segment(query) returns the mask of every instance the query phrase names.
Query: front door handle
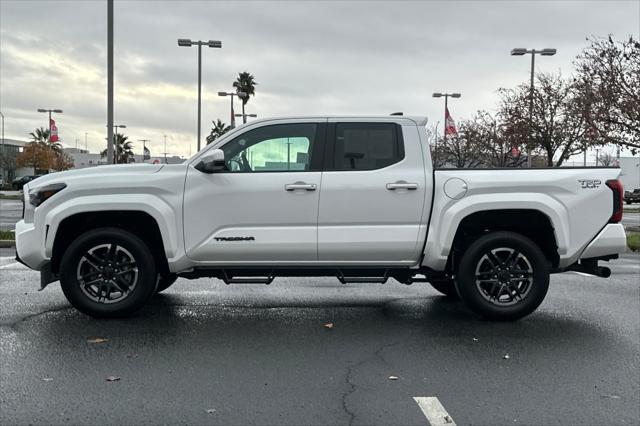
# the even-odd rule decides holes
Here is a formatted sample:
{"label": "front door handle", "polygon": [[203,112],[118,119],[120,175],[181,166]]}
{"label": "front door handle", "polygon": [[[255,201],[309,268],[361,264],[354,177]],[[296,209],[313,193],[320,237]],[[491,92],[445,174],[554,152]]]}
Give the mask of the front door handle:
{"label": "front door handle", "polygon": [[398,182],[391,183],[387,183],[386,185],[386,189],[389,190],[405,189],[408,190],[417,190],[419,184],[415,183],[410,183],[403,181],[396,181]]}
{"label": "front door handle", "polygon": [[285,185],[285,190],[288,191],[303,190],[310,191],[314,191],[318,188],[316,184],[308,184],[304,182],[296,182],[294,183]]}

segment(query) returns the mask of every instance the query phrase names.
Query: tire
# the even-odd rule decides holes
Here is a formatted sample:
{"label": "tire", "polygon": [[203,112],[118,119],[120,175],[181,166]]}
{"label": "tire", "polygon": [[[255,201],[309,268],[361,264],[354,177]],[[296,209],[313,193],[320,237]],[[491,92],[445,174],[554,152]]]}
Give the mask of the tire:
{"label": "tire", "polygon": [[550,269],[548,261],[539,247],[531,240],[517,233],[500,231],[487,234],[474,241],[463,254],[456,274],[456,286],[462,300],[473,312],[487,319],[501,321],[513,321],[529,315],[542,303],[548,290]]}
{"label": "tire", "polygon": [[432,287],[439,292],[451,298],[455,299],[459,299],[459,296],[455,286],[454,280],[448,279],[450,280],[444,279],[440,280],[435,280],[428,282]]}
{"label": "tire", "polygon": [[159,273],[158,278],[157,287],[155,292],[158,293],[162,292],[168,288],[173,284],[174,284],[178,277],[176,274],[160,275]]}
{"label": "tire", "polygon": [[157,274],[154,259],[147,245],[139,238],[130,232],[117,228],[98,228],[84,233],[74,240],[67,249],[61,261],[60,270],[60,281],[63,292],[70,303],[81,312],[94,317],[104,318],[128,316],[141,309],[156,290]]}

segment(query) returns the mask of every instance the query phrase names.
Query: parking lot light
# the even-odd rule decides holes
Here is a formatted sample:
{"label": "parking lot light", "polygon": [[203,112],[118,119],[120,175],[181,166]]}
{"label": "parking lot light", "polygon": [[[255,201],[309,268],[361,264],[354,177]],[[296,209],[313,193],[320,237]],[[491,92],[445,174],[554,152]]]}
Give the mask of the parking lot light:
{"label": "parking lot light", "polygon": [[198,45],[198,97],[197,120],[197,148],[200,152],[201,144],[201,73],[202,63],[201,54],[203,45],[213,48],[222,48],[222,42],[217,40],[199,41],[194,41],[190,39],[177,39],[178,46],[183,47],[190,47],[194,45]]}

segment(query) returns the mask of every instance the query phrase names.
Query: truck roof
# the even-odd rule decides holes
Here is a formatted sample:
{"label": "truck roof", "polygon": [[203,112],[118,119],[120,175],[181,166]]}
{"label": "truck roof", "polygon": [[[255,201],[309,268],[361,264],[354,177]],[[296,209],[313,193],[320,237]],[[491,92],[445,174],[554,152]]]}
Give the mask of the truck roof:
{"label": "truck roof", "polygon": [[411,121],[414,125],[423,127],[427,125],[428,119],[426,116],[416,116],[394,115],[310,115],[308,116],[284,116],[264,118],[251,121],[251,124],[276,120],[311,119],[321,119],[325,118],[330,119],[360,120],[373,121],[388,121],[392,122],[405,121]]}

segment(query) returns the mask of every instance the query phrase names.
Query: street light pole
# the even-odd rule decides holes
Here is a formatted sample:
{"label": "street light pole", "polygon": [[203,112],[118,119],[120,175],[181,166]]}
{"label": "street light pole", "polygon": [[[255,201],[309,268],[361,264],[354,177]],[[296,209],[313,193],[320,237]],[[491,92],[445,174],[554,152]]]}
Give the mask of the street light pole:
{"label": "street light pole", "polygon": [[535,50],[533,50],[531,54],[531,61],[530,84],[530,88],[529,111],[529,139],[527,159],[527,167],[530,168],[532,167],[532,156],[533,134],[533,119],[534,89],[535,55]]}
{"label": "street light pole", "polygon": [[146,142],[148,142],[151,140],[147,139],[140,139],[142,140],[137,140],[143,142],[143,148],[142,152],[141,163],[144,163],[144,158],[146,147]]}
{"label": "street light pole", "polygon": [[[202,48],[202,44],[198,44],[198,99],[197,122],[197,132],[198,150],[200,150],[201,130],[201,71],[202,65],[201,67],[202,62],[201,57]],[[165,157],[166,159],[166,153]],[[166,152],[166,148],[165,151]]]}
{"label": "street light pole", "polygon": [[164,153],[165,164],[167,164],[167,159],[166,154],[167,156],[166,145],[166,141],[167,135],[165,135],[167,134],[163,135],[164,139],[164,150],[163,155]]}
{"label": "street light pole", "polygon": [[190,47],[193,45],[198,45],[198,102],[197,115],[198,113],[197,122],[197,145],[198,151],[200,151],[201,145],[201,56],[202,46],[205,45],[211,48],[222,48],[222,42],[213,40],[205,41],[193,41],[189,39],[178,39],[178,46],[183,47]]}
{"label": "street light pole", "polygon": [[[112,155],[113,159],[112,165],[113,164],[118,164],[118,154],[117,139],[116,141],[118,134],[117,129],[119,128],[123,128],[123,129],[127,127],[126,125],[112,125],[111,131],[108,133],[112,133],[113,137],[112,145],[111,145],[115,155]],[[108,147],[110,142],[108,140]]]}
{"label": "street light pole", "polygon": [[52,138],[51,131],[51,121],[52,113],[63,113],[63,110],[59,109],[42,109],[40,108],[36,110],[41,113],[48,113],[48,120],[49,118],[48,127],[49,131],[48,140],[49,144],[51,144],[51,136]]}
{"label": "street light pole", "polygon": [[240,116],[242,116],[234,113],[234,108],[233,104],[234,96],[238,96],[241,99],[243,99],[248,95],[244,92],[224,92],[220,91],[222,92],[218,92],[218,96],[224,97],[226,96],[230,96],[231,100],[231,129],[235,128],[235,117]]}
{"label": "street light pole", "polygon": [[2,121],[1,124],[1,128],[2,146],[2,152],[4,155],[5,150],[5,146],[4,127],[5,117],[3,113],[1,112],[0,111],[0,116]]}
{"label": "street light pole", "polygon": [[[432,97],[437,98],[444,97],[445,99],[444,121],[443,142],[444,143],[446,142],[447,130],[447,122],[448,100],[449,97],[456,98],[460,98],[462,94],[458,93],[444,93],[436,92],[432,94]],[[436,140],[436,147],[435,157],[436,161],[438,156],[437,145],[437,139]],[[436,139],[437,135],[436,133]]]}
{"label": "street light pole", "polygon": [[113,128],[114,108],[113,90],[114,92],[113,81],[113,21],[114,7],[113,0],[107,0],[107,67],[107,164],[114,164]]}
{"label": "street light pole", "polygon": [[526,54],[531,54],[530,86],[529,118],[529,135],[527,161],[527,168],[532,168],[533,129],[533,112],[534,90],[534,80],[535,56],[537,53],[543,56],[552,56],[557,53],[557,49],[552,48],[538,49],[515,48],[511,50],[511,56],[522,56]]}
{"label": "street light pole", "polygon": [[246,123],[246,118],[249,117],[253,118],[257,118],[257,114],[253,113],[253,114],[246,113],[242,114],[238,113],[239,114],[235,114],[235,117],[241,117],[243,118],[243,122]]}
{"label": "street light pole", "polygon": [[[48,126],[49,132],[48,137],[49,147],[47,148],[51,149],[52,140],[51,127],[51,120],[52,112],[55,113],[62,113],[64,112],[60,109],[42,109],[40,108],[36,110],[41,113],[48,113]],[[34,173],[36,168],[35,161],[35,149],[34,151]]]}

